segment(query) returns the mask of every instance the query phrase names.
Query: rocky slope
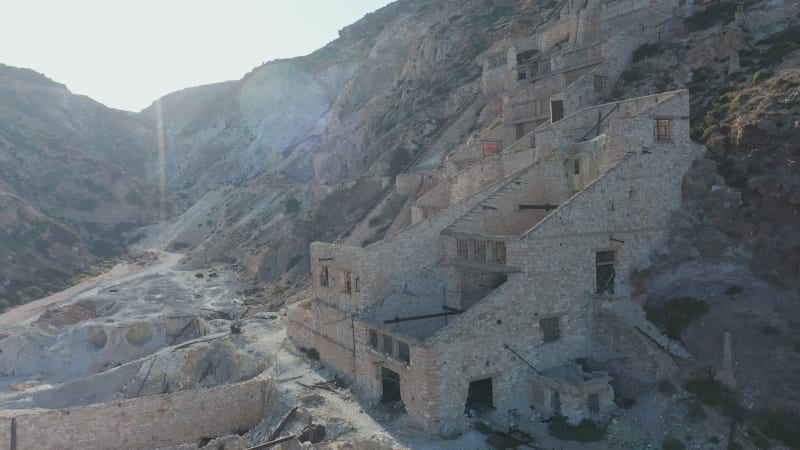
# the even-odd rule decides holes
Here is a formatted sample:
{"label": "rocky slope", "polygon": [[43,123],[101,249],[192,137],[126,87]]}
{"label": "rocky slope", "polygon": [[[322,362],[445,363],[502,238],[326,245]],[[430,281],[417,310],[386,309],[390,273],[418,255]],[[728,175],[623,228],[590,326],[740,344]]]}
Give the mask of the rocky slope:
{"label": "rocky slope", "polygon": [[121,254],[125,249],[126,233],[158,218],[159,210],[166,206],[156,186],[146,180],[157,163],[155,133],[148,123],[129,113],[109,109],[86,97],[73,95],[65,87],[33,71],[0,65],[0,296],[13,302],[36,296],[51,283],[57,283],[86,267],[97,259]]}

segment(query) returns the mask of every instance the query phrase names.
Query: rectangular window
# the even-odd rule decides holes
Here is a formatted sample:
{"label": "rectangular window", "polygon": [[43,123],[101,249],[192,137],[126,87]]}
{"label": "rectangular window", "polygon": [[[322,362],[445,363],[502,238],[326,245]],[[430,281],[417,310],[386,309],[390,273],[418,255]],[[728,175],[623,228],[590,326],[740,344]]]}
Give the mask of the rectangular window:
{"label": "rectangular window", "polygon": [[654,136],[656,142],[667,142],[671,140],[670,136],[671,120],[669,119],[656,119],[654,125]]}
{"label": "rectangular window", "polygon": [[359,280],[358,276],[354,281],[354,288],[355,292],[360,292]]}
{"label": "rectangular window", "polygon": [[383,335],[383,353],[388,356],[394,356],[393,340],[391,336],[387,335]]}
{"label": "rectangular window", "polygon": [[369,331],[369,344],[372,349],[378,351],[379,349],[379,345],[378,334],[375,330],[371,329]]}
{"label": "rectangular window", "polygon": [[501,149],[502,145],[502,141],[485,141],[481,144],[483,144],[483,152],[484,156],[489,156],[498,153]]}
{"label": "rectangular window", "polygon": [[423,207],[419,207],[422,213],[422,219],[426,219],[437,213],[439,210],[439,208],[427,206]]}
{"label": "rectangular window", "polygon": [[613,294],[614,292],[614,286],[615,270],[614,266],[615,260],[615,256],[614,251],[601,251],[596,253],[596,294],[606,293]]}
{"label": "rectangular window", "polygon": [[515,125],[515,140],[518,140],[525,136],[525,128],[524,123],[520,123]]}
{"label": "rectangular window", "polygon": [[345,272],[342,272],[342,289],[344,293],[346,293],[350,294],[352,291],[351,273],[347,271],[343,271]]}
{"label": "rectangular window", "polygon": [[549,342],[554,341],[560,338],[560,328],[559,317],[552,317],[540,319],[539,324],[541,330],[543,342]]}
{"label": "rectangular window", "polygon": [[492,241],[492,263],[506,265],[506,243],[503,241]]}
{"label": "rectangular window", "polygon": [[575,158],[573,161],[573,174],[575,175],[579,175],[580,173],[580,160],[579,158]]}
{"label": "rectangular window", "polygon": [[562,100],[551,100],[551,122],[556,122],[560,120],[564,117],[564,106]]}
{"label": "rectangular window", "polygon": [[482,240],[471,239],[473,246],[474,254],[474,260],[480,262],[486,262],[486,241]]}
{"label": "rectangular window", "polygon": [[468,240],[465,238],[456,238],[457,248],[457,255],[458,259],[462,259],[466,260],[469,257],[468,252]]}
{"label": "rectangular window", "polygon": [[601,91],[605,90],[607,83],[607,77],[603,76],[595,75],[594,78],[594,90],[597,91]]}
{"label": "rectangular window", "polygon": [[408,344],[404,342],[398,341],[398,349],[399,359],[407,364],[411,363],[410,362],[410,349]]}
{"label": "rectangular window", "polygon": [[595,414],[600,412],[600,405],[599,394],[595,393],[588,395],[587,401],[587,405],[590,413]]}
{"label": "rectangular window", "polygon": [[320,270],[319,281],[320,286],[324,287],[328,287],[329,283],[328,274],[328,268],[323,266]]}

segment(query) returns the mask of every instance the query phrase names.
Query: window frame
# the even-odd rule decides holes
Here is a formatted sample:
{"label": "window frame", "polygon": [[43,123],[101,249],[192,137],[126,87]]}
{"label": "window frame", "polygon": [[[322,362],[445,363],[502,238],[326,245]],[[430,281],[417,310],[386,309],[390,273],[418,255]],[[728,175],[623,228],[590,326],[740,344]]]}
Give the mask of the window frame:
{"label": "window frame", "polygon": [[672,128],[671,124],[672,120],[669,118],[654,118],[654,138],[655,142],[672,142],[671,133]]}

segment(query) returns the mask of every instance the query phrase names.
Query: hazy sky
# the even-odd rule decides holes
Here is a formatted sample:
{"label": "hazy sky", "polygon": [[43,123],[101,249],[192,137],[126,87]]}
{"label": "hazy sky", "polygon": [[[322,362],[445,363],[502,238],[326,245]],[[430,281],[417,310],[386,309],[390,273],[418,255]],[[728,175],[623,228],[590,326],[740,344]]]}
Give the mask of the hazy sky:
{"label": "hazy sky", "polygon": [[219,81],[238,79],[255,67],[268,60],[307,54],[336,38],[338,30],[390,2],[389,0],[27,0],[0,0],[0,62],[14,66],[31,68],[67,85],[72,92],[87,95],[111,107],[139,111],[164,94],[187,87]]}

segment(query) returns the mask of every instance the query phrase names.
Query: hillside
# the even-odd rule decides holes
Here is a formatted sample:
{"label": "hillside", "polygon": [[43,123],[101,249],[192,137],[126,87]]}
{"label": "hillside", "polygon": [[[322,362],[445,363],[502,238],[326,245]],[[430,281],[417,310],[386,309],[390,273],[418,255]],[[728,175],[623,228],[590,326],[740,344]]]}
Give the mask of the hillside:
{"label": "hillside", "polygon": [[0,296],[13,302],[35,297],[51,285],[55,287],[99,259],[122,255],[126,250],[126,244],[139,227],[158,219],[162,206],[169,207],[168,201],[163,203],[156,185],[148,180],[157,164],[155,133],[149,124],[128,113],[109,109],[86,97],[73,95],[64,87],[31,70],[0,65],[0,224],[0,250],[3,262],[0,266]]}
{"label": "hillside", "polygon": [[[188,285],[223,267],[234,267],[241,280],[242,303],[275,312],[286,300],[308,297],[309,243],[322,240],[364,247],[388,237],[440,210],[416,203],[456,174],[472,182],[464,198],[495,181],[490,174],[467,171],[488,154],[481,143],[505,139],[503,151],[535,146],[525,125],[502,122],[520,105],[512,97],[531,88],[512,64],[514,89],[488,88],[489,59],[516,53],[543,24],[550,25],[593,2],[510,0],[398,0],[340,31],[340,38],[307,56],[264,63],[239,80],[185,89],[165,96],[137,115],[109,109],[31,70],[0,66],[0,285],[0,298],[20,302],[40,296],[44,291],[105,258],[124,255],[131,243],[185,253],[187,266],[207,272],[172,274]],[[618,335],[620,341],[592,343],[599,358],[580,361],[583,366],[609,372],[619,411],[607,429],[612,448],[631,448],[677,436],[693,449],[731,441],[747,448],[797,448],[800,444],[800,388],[796,374],[800,367],[800,166],[800,6],[780,1],[735,3],[714,1],[680,5],[688,13],[664,18],[655,30],[619,30],[621,36],[637,44],[604,61],[612,84],[593,89],[593,105],[686,88],[691,94],[691,138],[708,149],[684,177],[682,206],[670,221],[668,241],[650,255],[649,266],[636,273],[634,298],[660,330],[690,355],[675,359],[657,341],[649,342],[640,328],[619,326],[599,312],[599,335]],[[725,332],[731,333],[737,390],[724,388],[710,377],[719,366]],[[553,61],[582,63],[569,39],[552,42]],[[538,126],[551,120],[551,109],[537,116]],[[561,94],[587,70],[553,91]],[[596,46],[607,50],[614,34]]]}

